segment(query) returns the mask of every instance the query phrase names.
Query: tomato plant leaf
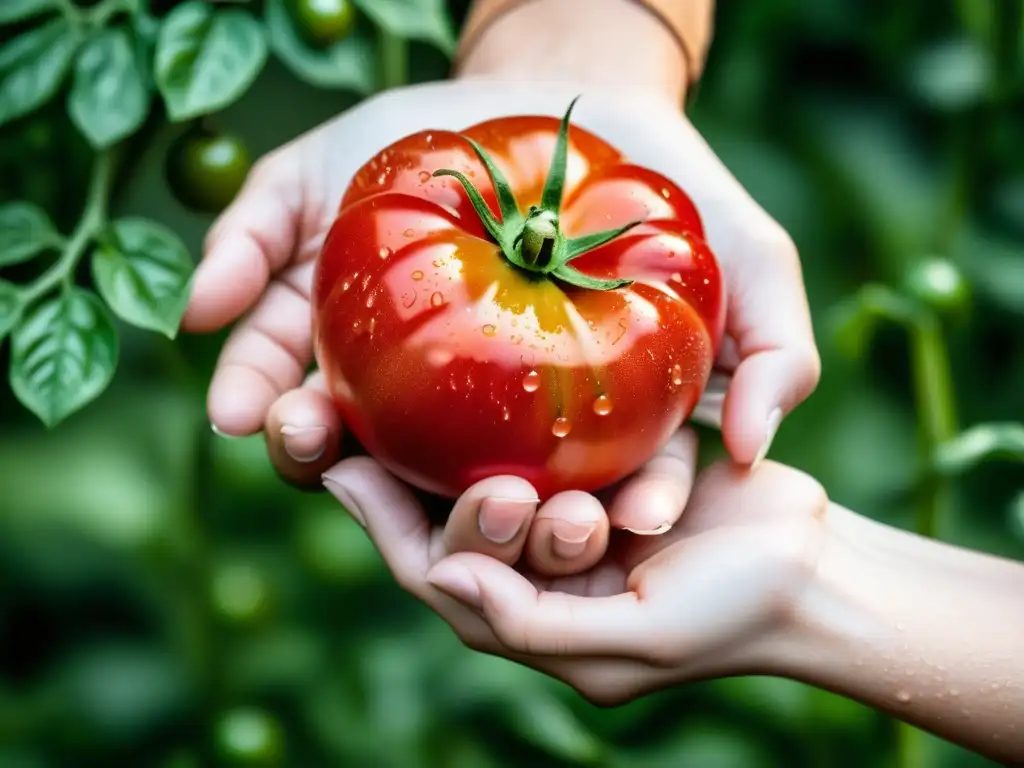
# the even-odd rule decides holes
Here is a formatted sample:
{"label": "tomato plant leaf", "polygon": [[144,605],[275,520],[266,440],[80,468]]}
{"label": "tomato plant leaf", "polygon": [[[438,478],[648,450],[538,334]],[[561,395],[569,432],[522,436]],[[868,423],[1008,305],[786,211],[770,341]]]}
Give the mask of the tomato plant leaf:
{"label": "tomato plant leaf", "polygon": [[188,300],[193,263],[186,247],[173,232],[159,224],[140,218],[125,218],[114,222],[112,241],[96,251],[92,261],[93,275],[98,291],[116,315],[126,322],[137,327],[162,333],[169,338],[174,338]]}
{"label": "tomato plant leaf", "polygon": [[50,11],[58,10],[58,3],[53,0],[4,0],[0,5],[0,24],[24,21]]}
{"label": "tomato plant leaf", "polygon": [[354,0],[355,4],[375,23],[384,30],[399,37],[418,40],[432,44],[447,54],[452,55],[455,49],[456,37],[444,0]]}
{"label": "tomato plant leaf", "polygon": [[94,292],[74,286],[60,295],[40,304],[29,313],[12,334],[10,381],[12,390],[19,401],[48,427],[54,426],[98,397],[112,380],[119,357],[119,339],[110,313]]}
{"label": "tomato plant leaf", "polygon": [[45,249],[56,247],[60,244],[61,238],[48,215],[39,207],[34,204],[26,202],[13,202],[0,205],[0,266],[7,266],[28,261]]}
{"label": "tomato plant leaf", "polygon": [[376,83],[376,60],[373,42],[363,31],[357,30],[342,40],[324,49],[314,49],[305,42],[296,28],[283,0],[268,0],[265,13],[266,33],[270,47],[283,64],[302,80],[320,88],[348,89],[360,95],[367,95],[373,91]]}
{"label": "tomato plant leaf", "polygon": [[70,67],[79,43],[79,35],[64,19],[58,18],[13,38],[0,47],[0,126],[33,111],[50,99],[61,85]]}
{"label": "tomato plant leaf", "polygon": [[77,55],[73,84],[68,100],[68,112],[74,123],[95,148],[104,149],[132,134],[144,122],[149,106],[149,94],[130,35],[125,28],[103,30],[90,40]]}
{"label": "tomato plant leaf", "polygon": [[209,4],[195,0],[174,7],[165,19],[159,32],[155,53],[155,80],[165,102],[169,118],[177,123],[222,109],[240,98],[262,70],[267,56],[267,46],[262,27],[250,14],[238,9],[216,10]]}
{"label": "tomato plant leaf", "polygon": [[19,321],[21,312],[21,299],[18,287],[6,281],[0,280],[0,343],[12,331]]}
{"label": "tomato plant leaf", "polygon": [[1024,424],[1012,422],[999,423],[995,422],[974,425],[940,446],[936,454],[936,465],[941,472],[953,474],[962,473],[984,462],[995,460],[1004,460],[1024,462]]}

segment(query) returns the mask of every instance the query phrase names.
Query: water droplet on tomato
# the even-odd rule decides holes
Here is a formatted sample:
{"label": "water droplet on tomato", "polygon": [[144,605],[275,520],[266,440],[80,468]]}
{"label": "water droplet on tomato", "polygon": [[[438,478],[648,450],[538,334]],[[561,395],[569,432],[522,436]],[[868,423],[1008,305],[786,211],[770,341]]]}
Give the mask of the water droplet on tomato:
{"label": "water droplet on tomato", "polygon": [[671,194],[670,190],[667,188],[663,188],[661,191],[662,196],[666,199],[670,198]]}
{"label": "water droplet on tomato", "polygon": [[370,309],[374,304],[376,295],[372,293],[366,297],[365,306]]}
{"label": "water droplet on tomato", "polygon": [[416,270],[411,273],[412,280],[419,281],[424,278],[424,273],[420,270]]}
{"label": "water droplet on tomato", "polygon": [[510,419],[510,412],[508,408],[503,406],[502,411],[502,417],[504,421],[509,421]]}
{"label": "water droplet on tomato", "polygon": [[391,249],[385,246],[379,249],[378,253],[379,259],[386,260],[392,254]]}
{"label": "water droplet on tomato", "polygon": [[425,137],[425,141],[428,145],[432,145],[433,143],[434,138],[432,133],[428,133]]}
{"label": "water droplet on tomato", "polygon": [[404,237],[409,238],[414,237],[416,233],[414,229],[410,228],[406,228],[402,233]]}
{"label": "water droplet on tomato", "polygon": [[377,183],[379,186],[383,186],[387,179],[386,173],[380,173],[377,178]]}
{"label": "water droplet on tomato", "polygon": [[431,173],[425,170],[419,172],[418,176],[421,183],[425,183],[431,180]]}
{"label": "water droplet on tomato", "polygon": [[704,278],[703,283],[704,285],[708,285],[710,281],[708,278]]}
{"label": "water droplet on tomato", "polygon": [[485,324],[482,328],[483,335],[488,337],[492,337],[496,335],[497,331],[497,327],[493,324]]}
{"label": "water droplet on tomato", "polygon": [[683,382],[682,370],[680,364],[675,364],[670,371],[672,383],[676,386],[680,386]]}
{"label": "water droplet on tomato", "polygon": [[593,404],[593,410],[598,416],[603,416],[610,414],[613,409],[613,405],[611,399],[606,395],[603,394],[596,398]]}
{"label": "water droplet on tomato", "polygon": [[351,288],[352,282],[351,278],[346,278],[343,282],[341,287],[343,292],[347,292]]}
{"label": "water droplet on tomato", "polygon": [[528,392],[534,392],[540,387],[540,374],[535,370],[530,370],[524,377],[522,383],[523,389]]}
{"label": "water droplet on tomato", "polygon": [[682,282],[682,277],[681,273],[676,272],[671,275],[671,280],[675,282]]}
{"label": "water droplet on tomato", "polygon": [[562,438],[566,437],[570,433],[572,426],[570,420],[564,417],[558,417],[554,422],[551,429],[552,433],[555,437]]}
{"label": "water droplet on tomato", "polygon": [[352,325],[352,329],[356,334],[360,334],[362,331],[362,325],[360,320],[355,320]]}
{"label": "water droplet on tomato", "polygon": [[441,307],[444,303],[444,299],[443,295],[439,292],[434,292],[430,297],[430,305],[433,307]]}

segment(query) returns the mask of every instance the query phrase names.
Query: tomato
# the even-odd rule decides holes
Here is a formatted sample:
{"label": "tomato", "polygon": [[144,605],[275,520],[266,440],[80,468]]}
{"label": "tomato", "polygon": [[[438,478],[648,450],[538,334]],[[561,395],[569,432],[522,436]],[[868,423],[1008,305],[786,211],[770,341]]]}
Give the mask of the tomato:
{"label": "tomato", "polygon": [[452,498],[485,477],[509,473],[531,481],[543,499],[565,489],[597,490],[636,471],[685,422],[703,392],[723,335],[725,306],[723,278],[692,200],[675,184],[655,171],[632,164],[606,141],[570,123],[571,106],[564,119],[526,115],[490,120],[460,132],[423,131],[388,146],[359,170],[349,186],[316,263],[312,299],[316,358],[347,426],[365,449],[395,475],[421,490]]}
{"label": "tomato", "polygon": [[905,276],[904,285],[907,293],[930,308],[941,316],[949,318],[960,318],[968,311],[971,300],[971,291],[967,280],[955,264],[947,259],[936,257],[930,257],[914,263]]}
{"label": "tomato", "polygon": [[296,26],[303,37],[311,44],[318,47],[325,47],[338,42],[347,37],[355,29],[356,13],[350,0],[294,0],[291,9]]}
{"label": "tomato", "polygon": [[244,143],[238,137],[197,127],[193,127],[185,131],[172,142],[165,159],[165,174],[169,185],[176,198],[185,206],[195,211],[211,213],[219,212],[231,202],[241,187],[251,166],[250,155]]}

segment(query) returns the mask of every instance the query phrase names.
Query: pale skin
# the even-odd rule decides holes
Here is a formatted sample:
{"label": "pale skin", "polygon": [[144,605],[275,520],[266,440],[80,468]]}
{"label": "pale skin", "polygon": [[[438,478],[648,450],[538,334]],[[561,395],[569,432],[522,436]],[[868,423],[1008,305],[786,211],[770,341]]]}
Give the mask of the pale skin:
{"label": "pale skin", "polygon": [[[211,231],[185,322],[187,331],[212,331],[242,317],[223,351],[209,394],[210,421],[225,435],[265,434],[271,458],[282,477],[301,485],[323,483],[366,528],[401,585],[435,609],[472,648],[514,659],[566,681],[596,703],[615,704],[665,686],[721,675],[773,673],[835,690],[1004,762],[1024,764],[1024,662],[1011,651],[1024,647],[1024,566],[923,540],[872,522],[830,502],[814,479],[763,459],[779,421],[815,389],[819,367],[795,248],[785,232],[744,192],[687,121],[680,108],[687,72],[674,40],[650,15],[625,0],[533,0],[488,29],[454,81],[386,93],[268,155]],[[517,477],[493,477],[472,487],[456,502],[445,528],[433,529],[415,495],[368,457],[340,458],[341,425],[317,375],[303,378],[310,356],[308,293],[313,259],[351,173],[383,144],[423,127],[458,128],[496,115],[541,112],[558,116],[579,92],[578,122],[679,182],[695,198],[730,285],[728,339],[718,361],[726,386],[701,405],[720,425],[732,460],[693,479],[697,445],[693,431],[683,428],[644,469],[611,494],[563,493],[540,505],[533,487]]]}

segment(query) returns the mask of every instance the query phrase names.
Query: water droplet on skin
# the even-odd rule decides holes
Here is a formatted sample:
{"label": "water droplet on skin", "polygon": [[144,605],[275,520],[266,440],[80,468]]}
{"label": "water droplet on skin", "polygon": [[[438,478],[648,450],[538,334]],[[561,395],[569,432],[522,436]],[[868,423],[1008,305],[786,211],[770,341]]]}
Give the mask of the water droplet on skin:
{"label": "water droplet on skin", "polygon": [[533,369],[524,376],[522,384],[524,390],[528,392],[534,392],[540,387],[540,376],[538,372]]}
{"label": "water droplet on skin", "polygon": [[896,694],[897,700],[904,703],[909,702],[911,698],[911,696],[909,692],[902,690]]}
{"label": "water droplet on skin", "polygon": [[601,394],[593,403],[593,409],[596,414],[600,416],[604,416],[610,414],[613,409],[613,405],[611,399],[606,395]]}
{"label": "water droplet on skin", "polygon": [[416,270],[411,273],[411,279],[415,281],[421,281],[424,277],[424,273],[420,270]]}
{"label": "water droplet on skin", "polygon": [[430,305],[433,307],[441,307],[444,303],[444,299],[443,295],[439,292],[434,292],[430,297]]}
{"label": "water droplet on skin", "polygon": [[430,146],[433,142],[434,137],[432,133],[428,133],[425,137],[425,142]]}
{"label": "water droplet on skin", "polygon": [[510,413],[508,408],[507,407],[503,407],[502,411],[502,415],[503,421],[509,421],[510,419]]}
{"label": "water droplet on skin", "polygon": [[666,199],[670,198],[671,194],[670,190],[667,188],[663,188],[661,191],[662,196]]}
{"label": "water droplet on skin", "polygon": [[387,177],[385,173],[380,173],[377,178],[377,184],[382,186],[386,183]]}
{"label": "water droplet on skin", "polygon": [[391,250],[387,247],[381,247],[378,252],[379,259],[386,260],[391,254]]}
{"label": "water droplet on skin", "polygon": [[419,172],[418,176],[421,183],[425,183],[429,182],[432,176],[430,172],[424,170]]}
{"label": "water droplet on skin", "polygon": [[676,272],[671,275],[671,280],[675,282],[682,282],[682,277],[681,273]]}
{"label": "water droplet on skin", "polygon": [[347,279],[343,281],[341,288],[343,292],[347,292],[351,287],[352,283],[352,279]]}
{"label": "water droplet on skin", "polygon": [[568,435],[571,430],[571,422],[566,417],[559,417],[554,422],[552,426],[552,433],[555,437],[562,438]]}
{"label": "water droplet on skin", "polygon": [[485,324],[482,328],[483,335],[488,337],[492,337],[496,335],[497,331],[497,327],[492,324]]}
{"label": "water droplet on skin", "polygon": [[370,294],[367,298],[365,304],[366,308],[370,308],[374,305],[375,299],[375,294]]}
{"label": "water droplet on skin", "polygon": [[352,329],[356,334],[360,334],[362,331],[362,326],[361,321],[355,320],[352,325]]}
{"label": "water droplet on skin", "polygon": [[678,386],[682,385],[683,381],[682,371],[679,364],[675,364],[670,371],[672,383],[673,385]]}
{"label": "water droplet on skin", "polygon": [[406,228],[402,233],[404,237],[409,238],[414,237],[416,233],[414,229],[410,228]]}

